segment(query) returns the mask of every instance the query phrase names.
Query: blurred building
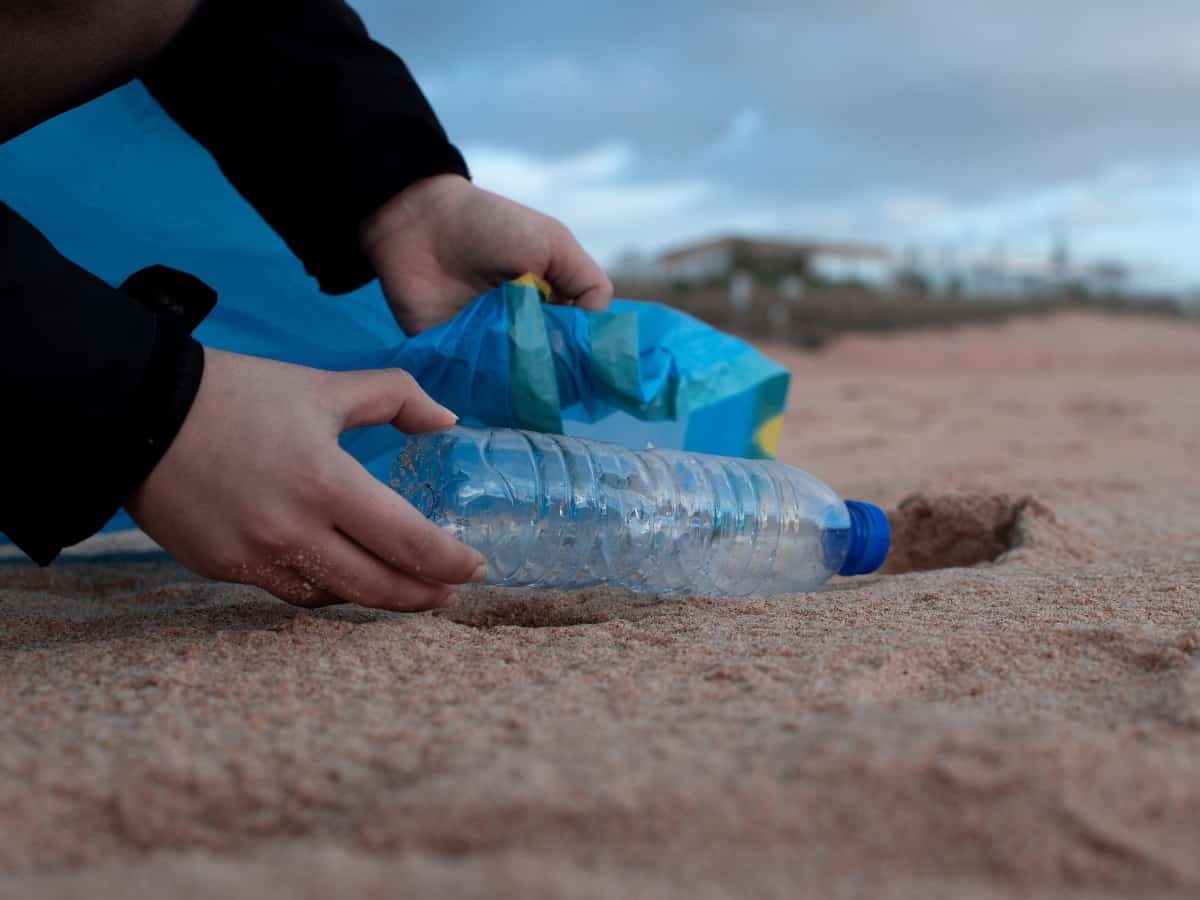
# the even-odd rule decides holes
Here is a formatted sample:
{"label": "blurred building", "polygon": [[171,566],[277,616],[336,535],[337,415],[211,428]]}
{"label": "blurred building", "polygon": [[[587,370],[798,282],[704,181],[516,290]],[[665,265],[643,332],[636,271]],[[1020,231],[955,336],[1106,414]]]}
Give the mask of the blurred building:
{"label": "blurred building", "polygon": [[660,254],[653,263],[660,277],[683,282],[702,282],[730,277],[736,272],[746,272],[758,277],[802,279],[811,282],[834,284],[857,284],[882,290],[890,285],[894,269],[893,255],[885,248],[864,244],[755,239],[727,236],[678,247]]}
{"label": "blurred building", "polygon": [[662,275],[656,260],[652,257],[646,255],[636,248],[630,248],[623,251],[608,268],[611,275],[616,278],[634,281],[652,281],[661,280]]}

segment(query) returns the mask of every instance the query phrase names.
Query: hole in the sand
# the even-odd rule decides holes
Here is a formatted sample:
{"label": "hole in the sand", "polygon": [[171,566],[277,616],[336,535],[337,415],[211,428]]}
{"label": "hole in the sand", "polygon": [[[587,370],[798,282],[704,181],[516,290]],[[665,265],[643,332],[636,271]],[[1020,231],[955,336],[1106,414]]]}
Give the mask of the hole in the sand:
{"label": "hole in the sand", "polygon": [[893,535],[892,549],[883,572],[899,573],[968,566],[995,561],[1005,554],[1025,544],[1032,520],[1054,522],[1053,511],[1037,500],[1029,496],[1013,498],[1003,494],[963,494],[939,496],[916,495],[908,498],[889,514]]}

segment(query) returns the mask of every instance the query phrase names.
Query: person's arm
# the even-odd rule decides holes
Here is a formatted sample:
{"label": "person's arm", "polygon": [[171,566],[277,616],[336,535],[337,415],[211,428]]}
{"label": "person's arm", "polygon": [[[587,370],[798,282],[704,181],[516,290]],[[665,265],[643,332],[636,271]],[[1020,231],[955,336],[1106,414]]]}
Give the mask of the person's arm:
{"label": "person's arm", "polygon": [[57,253],[45,237],[8,207],[0,203],[0,384],[5,426],[0,433],[0,529],[36,562],[47,565],[62,548],[92,535],[123,505],[150,536],[192,570],[209,577],[257,585],[292,603],[309,606],[342,600],[391,609],[422,609],[452,601],[458,584],[484,579],[485,559],[428,520],[338,446],[338,435],[347,428],[388,423],[412,433],[447,427],[455,417],[428,397],[408,374],[397,370],[331,373],[199,347],[189,331],[211,308],[216,295],[194,277],[160,266],[140,271],[115,290]]}
{"label": "person's arm", "polygon": [[[175,309],[181,288],[210,306],[215,298],[196,278],[157,267],[115,290],[59,255],[44,237],[7,207],[0,206],[0,379],[8,427],[0,444],[0,528],[37,562],[48,563],[61,548],[92,534],[123,503],[146,532],[187,566],[202,575],[258,585],[291,602],[310,605],[338,599],[393,609],[421,609],[449,601],[459,584],[484,578],[484,558],[431,523],[339,448],[337,437],[345,428],[390,423],[410,433],[447,427],[455,416],[432,401],[407,374],[396,370],[336,374],[199,348]],[[333,0],[247,3],[212,0],[144,76],[174,116],[211,150],[237,186],[292,246],[329,292],[349,290],[371,278],[396,239],[417,237],[417,252],[462,244],[463,193],[441,188],[447,177],[468,186],[462,166],[398,59],[367,40],[346,6]],[[403,266],[433,293],[429,304],[391,289],[404,282],[381,274],[395,309],[445,312],[466,299],[464,276],[434,253],[426,261],[438,277]],[[527,210],[500,217],[500,231],[550,221]],[[540,251],[558,252],[539,227],[525,228]],[[538,255],[519,245],[516,272]],[[403,148],[371,143],[389,136],[404,140]],[[480,259],[467,256],[462,271],[478,272]]]}
{"label": "person's arm", "polygon": [[371,38],[356,15],[342,0],[204,0],[187,25],[140,77],[169,114],[212,153],[229,179],[283,238],[327,293],[342,293],[359,287],[378,274],[395,318],[409,334],[449,319],[472,298],[507,279],[531,272],[551,283],[556,300],[595,310],[605,309],[612,294],[612,283],[561,222],[471,185],[461,154],[453,147],[403,61]]}
{"label": "person's arm", "polygon": [[[0,445],[0,529],[35,561],[46,565],[64,547],[90,536],[112,516],[164,454],[188,412],[203,374],[203,350],[190,336],[191,317],[152,311],[152,306],[110,286],[60,255],[45,237],[9,207],[0,202],[0,380],[4,420]],[[182,274],[159,270],[203,304],[205,285]]]}
{"label": "person's arm", "polygon": [[227,177],[281,236],[327,293],[343,293],[361,286],[376,275],[357,238],[361,222],[391,198],[421,179],[440,174],[468,175],[463,158],[452,145],[403,61],[371,38],[355,13],[342,0],[203,0],[184,28],[141,76],[148,89],[172,117],[213,154]]}

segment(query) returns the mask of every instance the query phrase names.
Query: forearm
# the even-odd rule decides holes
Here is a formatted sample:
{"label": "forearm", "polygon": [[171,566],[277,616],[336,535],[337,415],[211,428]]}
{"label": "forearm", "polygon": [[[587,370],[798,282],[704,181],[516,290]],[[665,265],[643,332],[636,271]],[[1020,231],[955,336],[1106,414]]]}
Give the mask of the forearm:
{"label": "forearm", "polygon": [[216,157],[225,174],[285,240],[326,292],[339,293],[359,287],[375,275],[356,238],[363,219],[405,188],[424,177],[446,173],[466,174],[466,168],[401,59],[370,38],[357,15],[341,0],[206,0],[173,44],[142,75],[148,88],[170,114]]}
{"label": "forearm", "polygon": [[[186,416],[200,381],[204,353],[188,333],[194,321],[168,313],[157,314],[127,293],[112,288],[58,254],[43,235],[0,202],[0,377],[5,405],[5,438],[0,443],[0,529],[37,562],[48,563],[61,549],[94,533],[115,513],[161,458]],[[180,274],[169,273],[198,293],[204,286]]]}
{"label": "forearm", "polygon": [[199,0],[5,0],[0,3],[0,143],[49,118],[135,77],[139,68],[158,55],[188,19]]}

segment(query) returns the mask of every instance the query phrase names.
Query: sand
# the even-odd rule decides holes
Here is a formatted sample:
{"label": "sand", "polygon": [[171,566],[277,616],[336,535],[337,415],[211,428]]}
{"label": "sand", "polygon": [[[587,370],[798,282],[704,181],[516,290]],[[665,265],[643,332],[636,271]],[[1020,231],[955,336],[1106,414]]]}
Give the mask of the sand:
{"label": "sand", "polygon": [[601,590],[574,595],[475,590],[453,611],[407,616],[340,607],[306,613],[252,589],[208,583],[161,559],[61,564],[47,570],[0,564],[0,896],[9,897],[814,897],[1176,897],[1200,895],[1200,330],[1181,322],[1075,316],[1014,322],[996,329],[843,340],[817,355],[770,347],[796,374],[781,456],[820,475],[844,493],[893,507],[898,546],[887,574],[836,582],[818,593],[770,601],[654,601]]}

